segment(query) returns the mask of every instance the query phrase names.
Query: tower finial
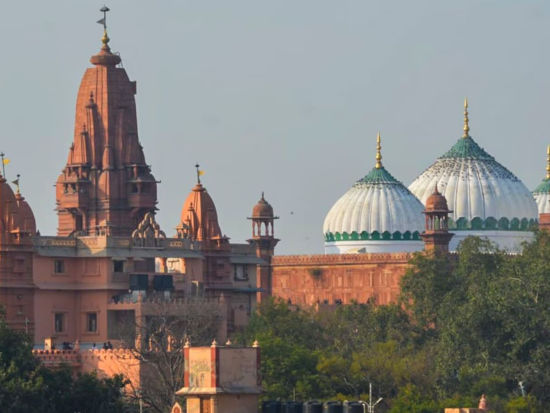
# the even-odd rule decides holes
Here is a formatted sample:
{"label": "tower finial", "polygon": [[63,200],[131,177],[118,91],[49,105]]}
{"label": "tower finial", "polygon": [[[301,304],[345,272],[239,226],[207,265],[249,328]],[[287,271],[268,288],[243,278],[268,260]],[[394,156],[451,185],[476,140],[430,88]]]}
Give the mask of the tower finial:
{"label": "tower finial", "polygon": [[200,166],[197,162],[195,166],[196,170],[197,178],[197,183],[200,184],[201,184],[200,176],[204,174],[204,171],[199,169],[200,167]]}
{"label": "tower finial", "polygon": [[381,151],[381,141],[380,132],[378,132],[377,137],[377,144],[376,163],[375,168],[378,169],[382,168],[382,164],[381,162],[382,158]]}
{"label": "tower finial", "polygon": [[547,150],[547,158],[546,175],[546,179],[549,180],[550,180],[550,145],[548,145]]}
{"label": "tower finial", "polygon": [[106,13],[111,10],[106,6],[105,5],[99,10],[104,13],[104,17],[96,22],[99,24],[102,24],[104,28],[104,33],[102,38],[102,42],[106,47],[110,39],[107,34],[106,14]]}
{"label": "tower finial", "polygon": [[16,194],[20,194],[20,174],[17,174],[17,179],[11,182],[16,186]]}
{"label": "tower finial", "polygon": [[468,100],[469,99],[465,98],[464,103],[464,125],[463,129],[464,131],[463,138],[465,138],[469,137],[469,133],[470,129],[469,126],[468,107]]}

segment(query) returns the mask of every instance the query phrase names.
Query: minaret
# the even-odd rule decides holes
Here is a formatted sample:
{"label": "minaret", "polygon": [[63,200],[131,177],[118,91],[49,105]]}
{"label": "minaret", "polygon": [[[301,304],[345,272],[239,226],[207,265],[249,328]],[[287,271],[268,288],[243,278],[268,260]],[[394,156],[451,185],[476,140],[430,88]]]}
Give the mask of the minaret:
{"label": "minaret", "polygon": [[533,194],[537,203],[538,208],[539,212],[539,229],[544,230],[550,231],[550,145],[548,145],[547,150],[547,157],[546,174],[545,178],[539,186],[535,190]]}
{"label": "minaret", "polygon": [[421,236],[425,244],[425,251],[429,252],[448,253],[449,249],[449,243],[454,234],[448,232],[448,216],[452,211],[448,209],[447,202],[444,196],[439,193],[436,184],[434,191],[427,200],[424,212],[426,221],[426,227]]}
{"label": "minaret", "polygon": [[[121,61],[120,56],[111,52],[105,17],[100,21],[104,26],[101,50],[89,59],[95,67],[86,69],[77,95],[74,137],[67,163],[56,183],[56,200],[58,215],[58,236],[68,236],[77,234],[129,236],[147,212],[154,212],[157,201],[156,187],[157,183],[145,161],[143,151],[138,139],[135,97],[137,82],[130,81],[125,70],[117,66]],[[101,11],[105,13],[109,10],[105,7]]]}
{"label": "minaret", "polygon": [[271,260],[274,254],[274,250],[279,240],[274,237],[274,220],[279,218],[274,216],[273,207],[266,201],[262,192],[261,198],[254,207],[252,212],[252,216],[248,218],[252,221],[252,238],[247,241],[255,248],[256,254],[263,262],[257,266],[257,288],[262,290],[257,295],[257,301],[260,302],[271,296],[272,288]]}

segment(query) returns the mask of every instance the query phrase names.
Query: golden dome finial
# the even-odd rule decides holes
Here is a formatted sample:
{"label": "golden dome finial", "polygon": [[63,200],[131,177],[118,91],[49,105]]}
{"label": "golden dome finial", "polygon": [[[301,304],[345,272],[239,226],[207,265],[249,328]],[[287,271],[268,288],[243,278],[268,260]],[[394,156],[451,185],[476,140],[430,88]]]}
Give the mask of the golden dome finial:
{"label": "golden dome finial", "polygon": [[550,180],[550,145],[548,145],[547,150],[547,158],[546,175],[546,179],[549,180]]}
{"label": "golden dome finial", "polygon": [[380,132],[378,132],[377,137],[377,144],[376,163],[375,168],[379,170],[382,166],[381,159],[382,161],[381,148],[381,141]]}
{"label": "golden dome finial", "polygon": [[463,138],[465,138],[469,137],[469,133],[470,129],[469,126],[468,107],[468,100],[469,99],[465,98],[464,103],[464,126],[463,130],[464,130]]}
{"label": "golden dome finial", "polygon": [[107,30],[105,29],[103,34],[102,39],[101,39],[104,46],[107,46],[110,40],[110,39],[107,34]]}

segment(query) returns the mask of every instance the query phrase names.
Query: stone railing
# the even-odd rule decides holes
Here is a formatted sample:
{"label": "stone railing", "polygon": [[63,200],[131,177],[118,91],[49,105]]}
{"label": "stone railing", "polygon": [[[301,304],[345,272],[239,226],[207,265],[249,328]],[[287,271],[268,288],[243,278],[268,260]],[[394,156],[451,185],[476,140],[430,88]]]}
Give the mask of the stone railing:
{"label": "stone railing", "polygon": [[116,237],[100,235],[101,236],[80,236],[75,238],[69,237],[43,236],[38,236],[33,239],[34,245],[38,247],[74,247],[90,249],[119,248],[159,248],[196,250],[200,250],[200,243],[189,239],[171,238],[156,238],[155,247],[135,245],[130,237]]}
{"label": "stone railing", "polygon": [[362,254],[332,254],[302,255],[276,256],[272,257],[272,266],[285,266],[292,265],[296,266],[301,265],[305,266],[310,265],[354,264],[371,263],[399,262],[406,263],[412,258],[413,254],[411,253],[366,253]]}
{"label": "stone railing", "polygon": [[76,244],[76,239],[63,237],[45,236],[38,236],[33,239],[35,246],[42,247],[76,247],[77,243]]}
{"label": "stone railing", "polygon": [[66,364],[73,366],[78,365],[80,362],[79,351],[75,350],[33,350],[32,352],[35,357],[40,360],[40,362],[47,366],[55,365]]}

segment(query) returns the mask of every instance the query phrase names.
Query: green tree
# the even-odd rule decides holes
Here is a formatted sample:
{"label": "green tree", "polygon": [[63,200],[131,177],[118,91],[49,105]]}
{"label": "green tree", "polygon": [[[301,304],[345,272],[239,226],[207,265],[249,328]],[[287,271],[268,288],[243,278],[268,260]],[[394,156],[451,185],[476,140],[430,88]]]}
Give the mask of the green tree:
{"label": "green tree", "polygon": [[74,377],[68,367],[63,367],[56,369],[48,369],[42,366],[32,355],[32,342],[26,334],[9,328],[0,315],[0,411],[14,413],[36,412],[53,413],[73,413],[77,411],[84,413],[114,413],[126,411],[122,392],[126,381],[120,376],[100,380],[95,374],[85,374]]}

